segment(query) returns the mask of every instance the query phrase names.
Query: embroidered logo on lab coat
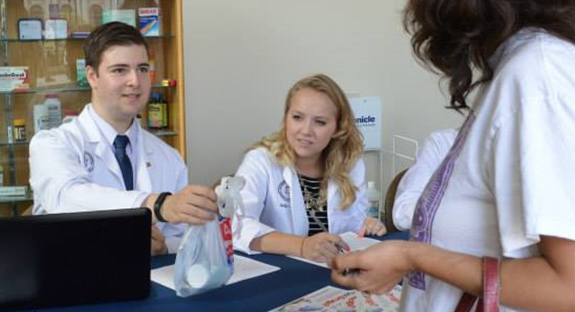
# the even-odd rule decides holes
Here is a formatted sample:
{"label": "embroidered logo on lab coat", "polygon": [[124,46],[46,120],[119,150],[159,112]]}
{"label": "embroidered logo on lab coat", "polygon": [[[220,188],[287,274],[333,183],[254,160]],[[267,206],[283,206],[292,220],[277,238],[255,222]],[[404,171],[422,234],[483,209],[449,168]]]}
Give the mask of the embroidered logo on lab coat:
{"label": "embroidered logo on lab coat", "polygon": [[281,198],[287,202],[290,202],[290,189],[289,187],[285,181],[283,181],[279,184],[278,189],[278,193]]}
{"label": "embroidered logo on lab coat", "polygon": [[89,152],[85,151],[84,152],[83,159],[85,168],[86,168],[88,172],[92,172],[94,169],[94,158]]}

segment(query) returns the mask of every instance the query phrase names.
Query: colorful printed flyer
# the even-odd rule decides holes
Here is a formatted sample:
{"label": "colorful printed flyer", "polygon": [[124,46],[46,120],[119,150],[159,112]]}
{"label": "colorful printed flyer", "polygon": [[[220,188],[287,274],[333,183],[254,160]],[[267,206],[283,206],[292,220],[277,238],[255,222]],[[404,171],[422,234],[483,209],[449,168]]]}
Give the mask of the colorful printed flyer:
{"label": "colorful printed flyer", "polygon": [[366,312],[395,312],[398,310],[401,293],[401,286],[398,285],[385,295],[370,295],[354,290],[346,290],[331,286],[327,286],[316,291],[268,312],[308,312],[312,311],[317,312],[338,312],[343,311]]}

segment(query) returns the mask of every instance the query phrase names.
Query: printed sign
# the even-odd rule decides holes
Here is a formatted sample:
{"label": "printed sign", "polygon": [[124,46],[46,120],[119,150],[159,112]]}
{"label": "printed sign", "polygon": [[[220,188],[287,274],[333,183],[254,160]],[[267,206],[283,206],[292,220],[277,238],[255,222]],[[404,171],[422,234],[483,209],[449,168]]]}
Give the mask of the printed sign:
{"label": "printed sign", "polygon": [[382,121],[381,113],[382,109],[381,97],[357,97],[355,98],[349,98],[350,104],[354,113],[356,124],[363,136],[364,142],[364,149],[368,150],[381,149]]}

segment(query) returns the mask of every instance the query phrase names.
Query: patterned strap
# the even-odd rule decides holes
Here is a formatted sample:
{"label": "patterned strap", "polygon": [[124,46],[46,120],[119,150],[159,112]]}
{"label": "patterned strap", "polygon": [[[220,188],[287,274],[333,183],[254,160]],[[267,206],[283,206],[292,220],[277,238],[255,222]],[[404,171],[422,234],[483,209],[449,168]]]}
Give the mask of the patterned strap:
{"label": "patterned strap", "polygon": [[483,266],[484,270],[483,275],[483,298],[478,300],[476,297],[468,293],[463,294],[454,312],[470,312],[470,311],[477,300],[477,306],[475,312],[499,312],[499,259],[488,257],[483,257]]}

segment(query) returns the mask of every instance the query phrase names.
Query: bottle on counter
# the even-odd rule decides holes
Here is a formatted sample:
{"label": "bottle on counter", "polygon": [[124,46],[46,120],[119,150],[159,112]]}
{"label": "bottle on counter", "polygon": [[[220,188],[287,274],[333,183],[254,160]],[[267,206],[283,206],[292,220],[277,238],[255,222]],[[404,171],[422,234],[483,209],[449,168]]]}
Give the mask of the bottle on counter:
{"label": "bottle on counter", "polygon": [[375,182],[373,181],[368,181],[368,186],[366,192],[367,197],[368,201],[367,216],[369,217],[378,218],[379,220],[380,214],[380,208],[379,210],[381,194],[375,187]]}

